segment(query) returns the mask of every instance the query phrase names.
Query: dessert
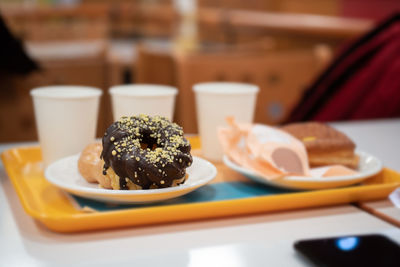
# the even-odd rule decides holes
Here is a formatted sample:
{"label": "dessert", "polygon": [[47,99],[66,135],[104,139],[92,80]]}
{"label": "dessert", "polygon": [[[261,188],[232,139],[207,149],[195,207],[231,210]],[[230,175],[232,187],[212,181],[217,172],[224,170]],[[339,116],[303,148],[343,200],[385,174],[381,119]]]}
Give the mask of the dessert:
{"label": "dessert", "polygon": [[296,123],[285,125],[280,129],[302,141],[306,148],[310,165],[312,167],[316,166],[335,165],[343,165],[352,168],[357,168],[359,160],[359,157],[354,153],[355,147],[354,142],[343,133],[326,124],[314,122],[307,122],[305,123]]}
{"label": "dessert", "polygon": [[181,127],[163,117],[156,116],[152,117],[144,115],[124,117],[113,123],[107,130],[102,139],[102,144],[96,143],[88,145],[82,152],[78,161],[78,169],[82,176],[89,182],[98,182],[102,188],[117,189],[147,189],[171,187],[184,183],[187,177],[186,172],[186,168],[192,164],[191,147],[189,143],[183,136],[183,131]]}
{"label": "dessert", "polygon": [[298,140],[285,132],[273,127],[259,124],[237,124],[231,117],[228,120],[229,127],[221,127],[218,132],[220,142],[224,150],[225,154],[238,164],[244,167],[252,170],[262,176],[268,179],[276,179],[288,175],[308,175],[309,171],[307,155],[304,145]]}
{"label": "dessert", "polygon": [[99,143],[93,143],[85,147],[80,156],[78,162],[78,169],[81,174],[88,182],[92,183],[96,182],[100,184],[101,187],[106,188],[112,188],[110,179],[102,173],[104,162],[100,157],[102,149],[102,145]]}
{"label": "dessert", "polygon": [[[227,118],[228,127],[220,127],[218,130],[218,136],[226,156],[240,166],[269,181],[284,178],[290,176],[295,176],[310,177],[318,179],[325,177],[340,176],[349,176],[356,175],[357,171],[348,168],[340,164],[334,164],[317,168],[310,169],[309,164],[309,159],[305,144],[297,138],[286,132],[278,128],[260,124],[254,124],[236,123],[233,118]],[[322,129],[328,132],[322,135],[321,126],[318,126],[319,132],[312,138],[304,139],[307,141],[313,139],[321,138],[326,135],[341,136],[339,139],[343,143],[347,142],[349,147],[352,142],[347,139],[335,131],[329,130],[323,126]],[[323,143],[326,149],[328,144]]]}
{"label": "dessert", "polygon": [[178,185],[185,182],[186,178],[186,168],[190,166],[192,162],[192,157],[190,154],[191,147],[188,141],[184,138],[182,128],[176,124],[169,121],[166,118],[158,116],[152,117],[144,115],[124,117],[113,123],[107,130],[102,139],[102,146],[101,159],[105,162],[101,173],[110,180],[113,189],[141,189],[164,188]]}

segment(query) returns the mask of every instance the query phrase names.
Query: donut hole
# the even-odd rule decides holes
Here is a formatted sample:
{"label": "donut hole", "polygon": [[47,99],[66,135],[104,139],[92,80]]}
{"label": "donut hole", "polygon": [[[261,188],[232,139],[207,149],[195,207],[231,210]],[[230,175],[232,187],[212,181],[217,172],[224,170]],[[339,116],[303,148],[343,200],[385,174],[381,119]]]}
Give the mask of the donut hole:
{"label": "donut hole", "polygon": [[153,151],[158,147],[157,144],[154,144],[150,145],[146,143],[140,143],[141,147],[142,150],[146,150],[148,148]]}
{"label": "donut hole", "polygon": [[149,148],[149,149],[153,151],[154,150],[159,147],[157,143],[157,139],[150,136],[150,134],[143,134],[143,136],[140,143],[142,151],[143,150],[145,150]]}

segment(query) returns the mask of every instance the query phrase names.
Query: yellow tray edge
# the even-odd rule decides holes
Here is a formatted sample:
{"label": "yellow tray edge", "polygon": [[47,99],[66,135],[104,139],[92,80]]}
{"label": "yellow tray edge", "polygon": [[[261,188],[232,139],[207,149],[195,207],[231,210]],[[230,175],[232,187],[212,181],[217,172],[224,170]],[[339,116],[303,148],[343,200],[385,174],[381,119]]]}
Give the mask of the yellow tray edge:
{"label": "yellow tray edge", "polygon": [[[362,201],[382,199],[400,185],[400,174],[392,170],[386,168],[382,171],[399,177],[395,182],[360,186],[291,193],[268,196],[254,197],[243,199],[225,200],[212,202],[180,204],[175,205],[151,207],[104,212],[87,213],[83,212],[62,216],[42,213],[34,209],[24,193],[21,182],[20,184],[15,170],[9,162],[10,152],[16,149],[10,149],[3,152],[1,156],[5,168],[15,189],[24,209],[29,215],[38,220],[52,230],[58,232],[73,232],[132,226],[140,226],[144,225],[175,222],[252,214],[267,212],[333,205]],[[28,149],[31,147],[17,148],[18,149]]]}

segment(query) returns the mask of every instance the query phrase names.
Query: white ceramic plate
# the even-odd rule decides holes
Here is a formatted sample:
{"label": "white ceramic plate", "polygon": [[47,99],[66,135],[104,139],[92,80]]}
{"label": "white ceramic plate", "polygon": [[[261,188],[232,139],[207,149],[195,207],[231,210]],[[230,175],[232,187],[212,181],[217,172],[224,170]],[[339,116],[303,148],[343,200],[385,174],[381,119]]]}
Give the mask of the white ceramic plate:
{"label": "white ceramic plate", "polygon": [[[316,178],[312,177],[292,176],[287,176],[280,179],[269,180],[260,176],[251,170],[242,167],[232,161],[225,155],[223,159],[224,163],[229,167],[250,179],[267,185],[292,189],[319,189],[339,187],[346,186],[358,183],[378,173],[382,170],[382,162],[377,158],[366,152],[360,151],[356,151],[357,155],[359,155],[360,159],[358,171],[359,173],[355,175],[345,176],[337,176]],[[310,173],[317,172],[319,168],[314,168]]]}
{"label": "white ceramic plate", "polygon": [[158,189],[140,190],[115,190],[99,188],[98,183],[88,183],[80,174],[77,167],[77,163],[79,158],[79,155],[70,156],[59,160],[50,165],[45,171],[45,176],[48,181],[54,185],[70,193],[87,198],[108,202],[121,203],[141,203],[154,202],[174,198],[188,193],[210,182],[216,176],[217,171],[214,165],[204,159],[197,157],[193,157],[193,162],[191,166],[186,169],[188,177],[184,184],[174,187]]}

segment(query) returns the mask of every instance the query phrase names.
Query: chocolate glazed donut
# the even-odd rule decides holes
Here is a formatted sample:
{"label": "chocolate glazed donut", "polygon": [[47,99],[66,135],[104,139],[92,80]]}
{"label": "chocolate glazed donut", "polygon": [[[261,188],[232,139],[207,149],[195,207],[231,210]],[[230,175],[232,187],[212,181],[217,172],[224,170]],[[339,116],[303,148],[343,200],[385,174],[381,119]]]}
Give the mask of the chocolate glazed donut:
{"label": "chocolate glazed donut", "polygon": [[181,183],[185,182],[186,168],[192,164],[192,157],[190,154],[191,147],[189,143],[183,136],[183,131],[181,127],[163,117],[158,116],[152,117],[145,115],[124,117],[113,123],[107,130],[102,139],[103,149],[101,155],[104,162],[103,174],[119,179],[113,186],[114,189],[139,189],[162,188],[169,187],[177,185],[177,181]]}

